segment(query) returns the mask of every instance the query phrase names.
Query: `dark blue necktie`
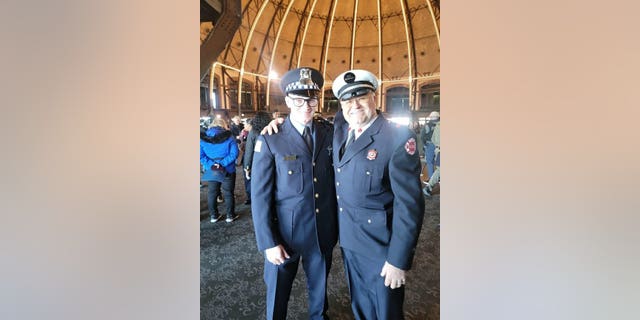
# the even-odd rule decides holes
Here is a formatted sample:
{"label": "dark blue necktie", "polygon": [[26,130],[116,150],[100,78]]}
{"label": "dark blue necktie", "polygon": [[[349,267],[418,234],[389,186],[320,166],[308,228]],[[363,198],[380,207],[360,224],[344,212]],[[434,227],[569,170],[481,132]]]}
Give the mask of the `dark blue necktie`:
{"label": "dark blue necktie", "polygon": [[355,138],[355,130],[350,130],[349,133],[349,137],[347,142],[346,143],[345,147],[349,145],[354,142]]}
{"label": "dark blue necktie", "polygon": [[303,137],[308,148],[312,153],[313,151],[313,144],[310,127],[306,125],[303,133]]}
{"label": "dark blue necktie", "polygon": [[348,138],[346,142],[342,147],[339,154],[340,158],[342,158],[347,146],[354,142],[355,138],[355,134],[354,130],[349,130],[348,133]]}

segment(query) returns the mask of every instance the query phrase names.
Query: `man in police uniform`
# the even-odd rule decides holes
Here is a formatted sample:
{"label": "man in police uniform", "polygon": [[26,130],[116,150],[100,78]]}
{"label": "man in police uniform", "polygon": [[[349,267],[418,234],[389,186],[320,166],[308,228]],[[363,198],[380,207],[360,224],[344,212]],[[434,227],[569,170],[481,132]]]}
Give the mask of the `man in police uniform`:
{"label": "man in police uniform", "polygon": [[419,176],[421,168],[415,133],[407,128],[395,125],[376,112],[376,100],[377,80],[373,74],[364,70],[350,70],[339,75],[334,81],[332,87],[333,92],[340,102],[343,109],[336,114],[333,141],[336,194],[338,205],[339,235],[351,297],[352,307],[356,319],[404,319],[403,312],[405,273],[411,266],[424,215],[424,203]]}
{"label": "man in police uniform", "polygon": [[252,213],[258,249],[265,254],[264,277],[267,288],[267,319],[285,319],[289,297],[301,258],[306,277],[309,297],[309,319],[328,319],[326,313],[328,306],[326,295],[327,278],[331,267],[332,251],[337,241],[337,209],[332,162],[332,127],[314,123],[313,118],[324,81],[320,73],[313,68],[299,68],[285,73],[280,84],[290,114],[280,128],[281,134],[270,136],[259,136],[255,143],[251,183],[251,195]]}

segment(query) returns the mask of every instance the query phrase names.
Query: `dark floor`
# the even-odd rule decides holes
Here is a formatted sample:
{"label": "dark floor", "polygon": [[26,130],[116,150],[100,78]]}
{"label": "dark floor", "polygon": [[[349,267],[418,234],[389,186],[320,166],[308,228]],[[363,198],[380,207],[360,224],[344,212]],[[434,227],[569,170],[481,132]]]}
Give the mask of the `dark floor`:
{"label": "dark floor", "polygon": [[[201,319],[240,319],[253,320],[265,318],[265,286],[262,279],[263,259],[256,246],[250,210],[250,206],[243,204],[246,199],[242,178],[239,173],[236,188],[236,212],[240,214],[240,218],[231,224],[222,220],[214,224],[210,223],[206,206],[206,193],[207,187],[201,188],[201,220],[200,243],[201,247],[200,276],[201,299],[200,297]],[[439,194],[426,199],[425,218],[412,270],[408,272],[404,308],[407,320],[432,320],[439,319],[440,278],[439,249],[440,244],[439,233]],[[329,315],[333,320],[354,319],[349,306],[349,297],[340,250],[336,245],[328,287]],[[303,270],[300,268],[290,299],[288,319],[307,319],[307,300]]]}

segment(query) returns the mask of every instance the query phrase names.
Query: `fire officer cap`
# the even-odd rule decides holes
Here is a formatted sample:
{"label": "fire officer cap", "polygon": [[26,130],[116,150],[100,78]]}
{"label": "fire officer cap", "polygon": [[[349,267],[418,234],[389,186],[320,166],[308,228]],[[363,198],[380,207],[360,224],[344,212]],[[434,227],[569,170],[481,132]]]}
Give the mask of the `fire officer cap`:
{"label": "fire officer cap", "polygon": [[280,82],[280,88],[285,95],[292,93],[306,96],[310,96],[314,95],[311,91],[319,92],[323,86],[324,80],[320,72],[315,69],[307,67],[303,67],[301,68],[293,69],[284,74]]}
{"label": "fire officer cap", "polygon": [[332,90],[335,96],[340,100],[346,100],[364,95],[371,91],[376,91],[378,86],[378,82],[374,74],[365,70],[349,70],[337,76],[333,82],[332,86]]}

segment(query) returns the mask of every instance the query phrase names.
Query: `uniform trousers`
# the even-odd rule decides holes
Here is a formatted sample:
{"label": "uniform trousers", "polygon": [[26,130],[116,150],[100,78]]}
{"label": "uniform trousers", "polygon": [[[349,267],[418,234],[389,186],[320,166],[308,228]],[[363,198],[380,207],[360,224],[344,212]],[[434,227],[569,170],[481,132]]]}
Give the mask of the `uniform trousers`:
{"label": "uniform trousers", "polygon": [[306,252],[301,255],[303,256],[290,254],[291,258],[287,259],[284,263],[279,266],[273,264],[265,259],[264,274],[264,278],[267,289],[267,319],[275,319],[282,320],[286,319],[287,309],[289,298],[300,260],[302,260],[302,264],[306,275],[309,306],[309,319],[316,320],[328,319],[326,313],[328,309],[328,305],[326,293],[328,275],[331,267],[332,259],[332,252],[323,255],[319,250],[312,250],[315,252]]}
{"label": "uniform trousers", "polygon": [[404,286],[394,289],[384,286],[384,277],[379,276],[384,264],[384,258],[379,260],[375,260],[350,250],[342,248],[345,268],[351,299],[351,306],[356,320],[399,320],[404,319],[403,310],[403,304],[405,291]]}

